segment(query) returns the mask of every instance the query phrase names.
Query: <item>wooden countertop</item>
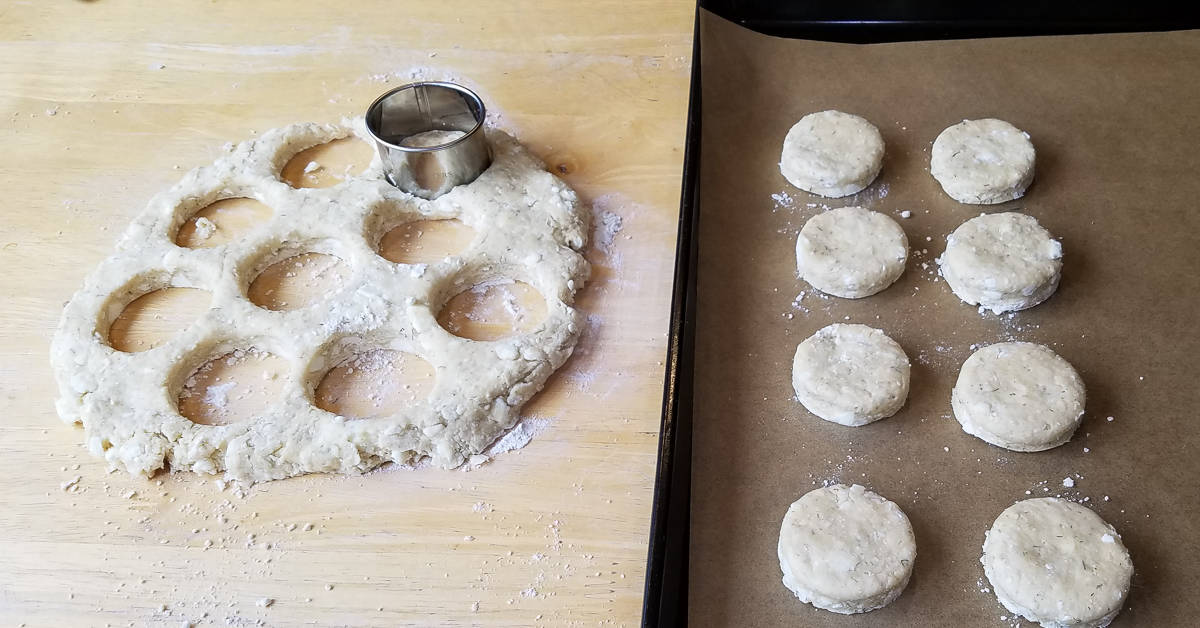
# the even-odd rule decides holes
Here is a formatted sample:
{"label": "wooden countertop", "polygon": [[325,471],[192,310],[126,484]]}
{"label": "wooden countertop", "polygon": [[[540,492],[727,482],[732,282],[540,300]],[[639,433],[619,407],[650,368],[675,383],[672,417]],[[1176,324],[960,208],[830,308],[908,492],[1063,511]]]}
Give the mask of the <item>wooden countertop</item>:
{"label": "wooden countertop", "polygon": [[[0,417],[0,483],[5,505],[0,521],[0,624],[36,626],[254,625],[287,626],[635,625],[640,619],[682,161],[694,3],[653,0],[574,3],[356,1],[339,13],[314,3],[99,0],[92,2],[9,2],[0,7],[0,184],[6,193],[0,244]],[[593,278],[578,303],[592,321],[574,357],[523,412],[544,426],[528,445],[472,471],[385,470],[360,477],[311,476],[222,492],[211,479],[183,474],[144,479],[113,473],[83,448],[81,431],[58,421],[47,349],[63,305],[151,196],[222,153],[222,144],[297,121],[330,121],[360,113],[376,95],[413,77],[454,77],[478,88],[503,125],[512,130],[587,199],[622,219],[610,251],[592,251]]]}

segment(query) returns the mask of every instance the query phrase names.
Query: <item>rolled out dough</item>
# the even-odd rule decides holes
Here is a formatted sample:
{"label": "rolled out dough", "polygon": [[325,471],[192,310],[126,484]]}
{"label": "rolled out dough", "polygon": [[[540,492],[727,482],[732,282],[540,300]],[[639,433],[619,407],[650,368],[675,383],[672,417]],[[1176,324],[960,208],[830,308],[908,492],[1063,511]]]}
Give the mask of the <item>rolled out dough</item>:
{"label": "rolled out dough", "polygon": [[823,419],[846,426],[860,426],[893,415],[904,405],[909,389],[910,363],[902,348],[882,331],[861,324],[834,324],[823,328],[799,344],[793,361],[793,386],[799,400],[809,411]]}
{"label": "rolled out dough", "polygon": [[1050,297],[1057,288],[1061,274],[1063,252],[1062,245],[1031,216],[1014,212],[981,215],[966,221],[947,237],[946,249],[938,259],[939,271],[955,294],[966,303],[988,309],[997,314],[1033,307]]}
{"label": "rolled out dough", "polygon": [[785,586],[802,601],[819,608],[842,614],[862,613],[886,606],[898,597],[908,583],[916,556],[915,538],[908,518],[896,504],[858,485],[848,486],[837,484],[810,491],[792,504],[784,517],[777,550]]}
{"label": "rolled out dough", "polygon": [[843,207],[819,214],[808,220],[798,235],[796,249],[798,271],[802,278],[821,292],[844,298],[860,298],[876,294],[890,285],[903,273],[908,253],[908,241],[902,228],[892,219],[884,214],[859,207]]}
{"label": "rolled out dough", "polygon": [[1046,450],[1063,444],[1069,440],[1082,419],[1085,401],[1085,387],[1077,372],[1067,361],[1045,346],[1026,342],[1004,342],[979,349],[964,362],[952,394],[952,410],[964,431],[994,445],[1016,451],[1029,452]]}
{"label": "rolled out dough", "polygon": [[986,534],[981,562],[998,600],[1010,611],[1046,628],[1102,628],[1110,623],[1120,611],[1128,592],[1134,567],[1117,531],[1088,508],[1060,498],[1036,498],[1018,502],[1003,511]]}
{"label": "rolled out dough", "polygon": [[1028,135],[1008,122],[995,119],[963,120],[947,128],[936,139],[931,149],[930,172],[950,197],[962,203],[971,204],[994,204],[1021,198],[1034,178],[1035,151]]}
{"label": "rolled out dough", "polygon": [[[520,407],[570,355],[581,329],[580,315],[570,304],[589,273],[581,251],[586,241],[587,217],[574,192],[507,134],[488,130],[495,161],[479,178],[431,202],[408,195],[385,182],[377,156],[365,172],[327,189],[295,189],[279,178],[280,168],[300,150],[352,135],[371,142],[359,119],[338,125],[299,124],[269,131],[236,147],[214,163],[189,172],[178,185],[155,197],[119,241],[116,253],[99,265],[65,308],[50,352],[60,394],[56,410],[65,421],[83,424],[89,449],[117,468],[148,475],[163,466],[248,480],[269,480],[313,472],[362,472],[389,461],[404,464],[428,457],[438,466],[453,467],[484,449],[517,420]],[[323,375],[355,351],[385,349],[418,355],[435,368],[436,379],[429,397],[378,418],[351,420],[316,407],[313,392]],[[185,380],[206,360],[238,349],[266,351],[291,363],[283,395],[259,416],[228,425],[199,425],[181,415],[175,402]],[[537,289],[546,300],[547,317],[533,330],[489,343],[453,336],[436,322],[438,311],[452,296],[481,282],[517,279]],[[139,354],[117,351],[107,343],[108,326],[129,302],[141,295],[168,286],[196,287],[212,292],[211,309],[164,344]],[[254,305],[245,292],[259,270],[281,258],[310,250],[336,256],[350,269],[347,279],[324,300],[296,310],[272,311]],[[385,231],[408,221],[457,218],[477,235],[462,253],[428,264],[398,264],[382,258],[374,248]],[[274,209],[268,223],[229,244],[205,249],[181,248],[172,241],[180,225],[197,211],[219,199],[249,196]]]}
{"label": "rolled out dough", "polygon": [[884,151],[884,142],[878,129],[864,118],[834,110],[827,110],[806,115],[791,128],[785,137],[780,164],[781,173],[793,185],[803,190],[826,197],[837,198],[854,194],[866,188],[877,176],[881,168]]}

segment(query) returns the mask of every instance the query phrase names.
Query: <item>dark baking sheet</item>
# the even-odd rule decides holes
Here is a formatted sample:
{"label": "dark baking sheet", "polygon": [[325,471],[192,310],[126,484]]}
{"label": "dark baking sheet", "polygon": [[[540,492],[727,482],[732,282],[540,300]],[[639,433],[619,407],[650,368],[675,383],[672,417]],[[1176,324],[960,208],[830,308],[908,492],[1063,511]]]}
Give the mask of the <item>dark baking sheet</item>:
{"label": "dark baking sheet", "polygon": [[[1124,533],[1138,569],[1132,596],[1117,625],[1177,625],[1196,610],[1186,583],[1196,575],[1194,511],[1197,473],[1188,448],[1197,442],[1186,411],[1197,399],[1184,366],[1197,347],[1190,325],[1196,287],[1195,219],[1188,206],[1198,189],[1184,174],[1195,169],[1197,41],[1196,33],[1025,39],[888,46],[847,46],[771,39],[705,14],[701,19],[704,163],[701,167],[699,238],[695,435],[689,613],[696,625],[998,625],[1005,612],[986,589],[977,560],[983,532],[1000,510],[1029,490],[1084,498]],[[1007,320],[979,316],[918,266],[938,254],[944,234],[978,211],[945,199],[925,171],[928,144],[940,129],[960,118],[1002,116],[1030,131],[1039,150],[1038,181],[1019,205],[1064,239],[1068,254],[1063,289],[1046,304]],[[837,617],[800,604],[782,587],[773,550],[780,517],[795,497],[826,480],[860,481],[898,501],[914,521],[920,545],[916,576],[905,595],[888,609],[857,617]],[[1089,414],[1076,441],[1044,455],[998,451],[962,433],[949,415],[948,390],[971,345],[1010,338],[1046,342],[1075,363],[1089,383]],[[845,316],[886,328],[914,357],[914,393],[898,416],[857,431],[818,421],[790,399],[790,359],[796,343],[813,330]],[[916,217],[902,222],[916,246],[926,234],[933,239],[896,286],[864,301],[801,301],[807,313],[790,305],[803,286],[794,276],[793,234],[814,210],[858,202],[884,211],[912,210]],[[857,199],[826,201],[791,189],[775,168],[782,136],[800,114],[833,106],[864,115],[879,125],[890,145],[883,177]],[[664,450],[682,431],[678,415],[664,434]],[[647,624],[665,616],[648,594]],[[1080,475],[1075,491],[1060,487],[1065,475]],[[685,359],[687,324],[674,337]],[[666,511],[656,508],[656,546]],[[677,301],[677,320],[686,321],[686,299]],[[662,574],[655,566],[652,546],[650,585]]]}

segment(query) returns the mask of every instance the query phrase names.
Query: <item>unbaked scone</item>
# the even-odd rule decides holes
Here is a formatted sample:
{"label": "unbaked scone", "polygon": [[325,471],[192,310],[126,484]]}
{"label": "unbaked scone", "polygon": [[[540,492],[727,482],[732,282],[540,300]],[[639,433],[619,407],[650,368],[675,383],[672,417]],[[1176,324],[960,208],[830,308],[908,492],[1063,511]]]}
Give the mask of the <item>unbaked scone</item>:
{"label": "unbaked scone", "polygon": [[1063,358],[1045,346],[1026,342],[1004,342],[979,349],[964,362],[952,393],[952,410],[964,431],[996,446],[1023,452],[1041,451],[1062,445],[1069,440],[1082,419],[1085,401],[1084,384],[1075,369]]}
{"label": "unbaked scone", "polygon": [[904,405],[909,389],[910,363],[902,348],[882,331],[861,324],[833,324],[821,329],[799,344],[793,362],[793,384],[798,400],[812,413],[823,419],[846,426],[861,426],[894,414]]}
{"label": "unbaked scone", "polygon": [[1034,178],[1035,151],[1027,133],[1004,121],[995,119],[963,120],[947,128],[934,141],[931,153],[930,172],[949,196],[959,202],[969,204],[994,204],[1021,198]]}
{"label": "unbaked scone", "polygon": [[844,298],[860,298],[876,294],[890,285],[903,273],[908,254],[908,243],[905,233],[896,221],[881,213],[858,207],[843,207],[819,214],[808,220],[798,235],[796,247],[798,274],[812,286],[822,292]]}
{"label": "unbaked scone", "polygon": [[966,303],[988,309],[997,314],[1033,307],[1050,297],[1057,288],[1061,274],[1063,250],[1061,244],[1031,216],[1014,212],[981,215],[966,221],[947,237],[946,249],[938,259],[939,271],[955,294]]}
{"label": "unbaked scone", "polygon": [[1002,512],[986,535],[981,562],[998,600],[1010,611],[1046,628],[1101,628],[1108,625],[1120,611],[1128,592],[1133,566],[1128,552],[1116,531],[1088,508],[1060,498],[1036,498],[1017,502]]}
{"label": "unbaked scone", "polygon": [[876,127],[862,117],[833,110],[828,110],[806,115],[791,128],[785,137],[780,164],[781,172],[791,184],[803,190],[826,197],[837,198],[853,194],[865,189],[876,177],[881,169],[884,147],[882,136]]}
{"label": "unbaked scone", "polygon": [[848,486],[838,484],[810,491],[791,504],[783,520],[777,550],[785,586],[802,601],[819,608],[842,614],[862,613],[886,606],[899,596],[909,581],[916,555],[916,543],[909,520],[896,504],[858,485]]}

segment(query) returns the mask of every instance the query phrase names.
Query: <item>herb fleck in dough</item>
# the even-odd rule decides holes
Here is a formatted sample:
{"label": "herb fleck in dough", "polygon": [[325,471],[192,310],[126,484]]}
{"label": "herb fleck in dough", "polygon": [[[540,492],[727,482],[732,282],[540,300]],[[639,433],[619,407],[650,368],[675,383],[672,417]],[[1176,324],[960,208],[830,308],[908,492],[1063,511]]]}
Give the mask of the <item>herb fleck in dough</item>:
{"label": "herb fleck in dough", "polygon": [[886,606],[898,597],[908,583],[916,556],[915,538],[908,518],[896,504],[858,485],[848,486],[838,484],[810,491],[790,506],[783,520],[777,549],[784,585],[802,601],[819,608],[842,614],[862,613]]}
{"label": "herb fleck in dough", "polygon": [[[294,189],[278,177],[283,164],[303,149],[352,135],[370,141],[359,120],[338,125],[300,124],[274,130],[234,147],[229,155],[187,174],[179,184],[154,198],[119,241],[116,253],[101,263],[66,306],[50,350],[60,394],[56,410],[65,421],[83,424],[89,449],[119,469],[146,475],[164,467],[258,481],[316,472],[360,473],[389,461],[406,464],[429,456],[434,464],[451,468],[483,450],[518,419],[518,410],[569,356],[581,330],[580,314],[570,304],[589,273],[581,251],[586,241],[587,220],[574,192],[507,134],[488,130],[495,163],[477,179],[433,201],[413,197],[386,183],[377,157],[364,173],[327,189]],[[437,378],[429,397],[380,418],[349,420],[314,406],[313,390],[324,373],[363,346],[413,353],[433,365]],[[236,350],[264,350],[291,363],[283,394],[261,415],[230,425],[199,425],[180,415],[175,400],[186,378],[210,357]],[[546,320],[529,332],[489,343],[453,336],[436,323],[437,310],[455,294],[474,285],[496,279],[516,279],[535,287],[546,300]],[[122,353],[107,344],[108,324],[137,296],[168,286],[197,287],[213,293],[210,310],[163,345],[141,353]],[[329,298],[295,311],[271,311],[256,306],[246,297],[246,287],[264,263],[297,248],[335,255],[352,270]],[[457,218],[478,234],[463,253],[429,264],[397,264],[380,257],[373,246],[386,230],[408,221]],[[238,196],[252,197],[275,210],[270,222],[239,240],[213,248],[185,249],[173,243],[175,232],[190,215],[217,200]]]}
{"label": "herb fleck in dough", "polygon": [[878,129],[864,118],[834,110],[829,110],[806,115],[791,128],[785,137],[780,164],[781,173],[793,185],[803,190],[826,197],[837,198],[854,194],[866,188],[877,176],[881,168],[884,151],[884,142]]}
{"label": "herb fleck in dough", "polygon": [[1046,628],[1102,628],[1110,623],[1120,611],[1128,592],[1133,566],[1128,552],[1116,531],[1088,508],[1060,498],[1036,498],[1017,502],[1001,513],[985,536],[981,562],[998,600],[1010,611]]}

